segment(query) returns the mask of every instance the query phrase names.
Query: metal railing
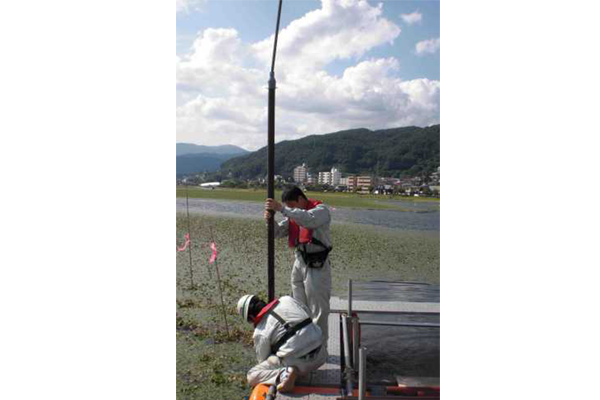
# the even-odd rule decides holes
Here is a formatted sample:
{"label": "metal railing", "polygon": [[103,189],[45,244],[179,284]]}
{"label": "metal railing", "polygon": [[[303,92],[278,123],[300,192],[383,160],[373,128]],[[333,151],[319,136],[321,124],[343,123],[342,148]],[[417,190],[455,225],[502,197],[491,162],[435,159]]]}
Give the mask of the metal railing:
{"label": "metal railing", "polygon": [[[363,346],[359,346],[360,338],[359,334],[361,325],[370,326],[382,326],[424,328],[440,328],[440,323],[391,322],[375,321],[360,321],[359,318],[352,315],[352,280],[348,279],[348,306],[347,315],[341,315],[343,332],[342,333],[343,342],[345,357],[345,369],[344,373],[346,381],[346,397],[353,397],[353,382],[355,372],[358,372],[358,400],[364,400],[366,397],[366,357],[367,349]],[[350,326],[352,330],[352,336],[350,339]]]}
{"label": "metal railing", "polygon": [[348,395],[352,395],[353,387],[353,379],[354,371],[352,359],[351,360],[350,343],[348,325],[348,316],[342,316],[342,334],[344,350],[345,358],[344,357],[345,363],[344,376],[346,380],[346,390]]}
{"label": "metal railing", "polygon": [[359,324],[361,325],[384,326],[408,327],[436,328],[440,328],[440,323],[425,323],[403,322],[394,322],[372,321],[360,321]]}

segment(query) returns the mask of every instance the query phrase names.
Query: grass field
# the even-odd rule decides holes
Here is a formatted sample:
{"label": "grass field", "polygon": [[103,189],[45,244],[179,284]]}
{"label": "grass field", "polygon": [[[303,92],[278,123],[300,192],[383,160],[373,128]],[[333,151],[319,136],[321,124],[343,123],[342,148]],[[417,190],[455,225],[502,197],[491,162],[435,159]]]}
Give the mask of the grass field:
{"label": "grass field", "polygon": [[[375,195],[363,195],[351,193],[319,192],[306,192],[307,197],[313,197],[318,199],[333,207],[344,207],[378,209],[393,209],[403,211],[407,211],[396,201],[425,202],[439,205],[440,200],[436,198],[410,197]],[[187,195],[191,198],[215,199],[262,202],[266,199],[266,190],[238,189],[217,188],[213,190],[189,186]],[[181,198],[186,196],[186,190],[184,186],[177,186],[176,192],[176,196]],[[281,200],[281,191],[275,191],[275,199]]]}
{"label": "grass field", "polygon": [[[190,290],[189,252],[178,252],[176,257],[177,277],[177,399],[240,399],[249,393],[245,380],[245,373],[256,361],[251,342],[252,326],[243,323],[235,312],[235,305],[240,295],[254,293],[266,298],[267,284],[267,232],[263,221],[242,218],[193,215],[191,219],[192,260],[195,288]],[[356,280],[381,279],[420,281],[439,284],[439,232],[403,231],[363,225],[339,224],[331,227],[334,249],[331,256],[333,289],[334,295],[345,292],[348,277]],[[277,240],[276,245],[276,296],[290,294],[290,274],[294,256],[284,240]],[[220,299],[216,277],[216,266],[208,263],[211,252],[208,244],[214,239],[219,251],[218,266],[220,274],[230,336],[227,335],[220,304]],[[181,244],[187,228],[185,213],[177,213],[177,244]],[[258,193],[257,201],[263,201],[264,194]]]}

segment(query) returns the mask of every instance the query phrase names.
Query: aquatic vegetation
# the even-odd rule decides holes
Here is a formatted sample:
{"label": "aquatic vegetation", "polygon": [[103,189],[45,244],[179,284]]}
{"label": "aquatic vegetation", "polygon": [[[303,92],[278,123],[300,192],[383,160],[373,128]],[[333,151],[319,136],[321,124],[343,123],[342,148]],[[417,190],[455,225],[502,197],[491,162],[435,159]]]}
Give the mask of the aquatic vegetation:
{"label": "aquatic vegetation", "polygon": [[[176,253],[177,305],[177,382],[178,398],[192,399],[217,395],[221,398],[240,398],[247,394],[245,383],[245,372],[255,361],[251,338],[252,326],[240,320],[235,310],[236,301],[244,294],[253,293],[267,299],[267,231],[264,220],[195,214],[190,216],[190,235],[195,287],[190,291],[189,256],[187,251]],[[333,251],[331,255],[332,269],[333,296],[345,293],[348,278],[359,280],[384,279],[420,281],[439,283],[439,231],[404,231],[365,225],[347,224],[332,224]],[[277,240],[275,244],[275,258],[276,296],[291,294],[290,275],[294,257],[285,240]],[[208,247],[214,237],[219,253],[217,262],[220,273],[230,335],[225,330],[214,264],[208,263],[212,250]],[[177,241],[179,245],[187,230],[186,213],[177,213]]]}
{"label": "aquatic vegetation", "polygon": [[[365,208],[372,209],[386,209],[404,211],[411,211],[410,207],[403,206],[402,203],[430,203],[433,209],[439,210],[440,198],[413,197],[405,197],[397,195],[363,195],[352,193],[320,192],[306,192],[307,197],[316,197],[330,206],[335,207]],[[234,189],[220,188],[211,190],[195,187],[188,187],[187,192],[190,198],[214,199],[243,201],[264,202],[266,195],[266,190],[238,189]],[[176,196],[179,198],[185,198],[186,194],[186,190],[184,186],[178,186],[176,190]],[[275,199],[281,199],[281,191],[275,190]]]}

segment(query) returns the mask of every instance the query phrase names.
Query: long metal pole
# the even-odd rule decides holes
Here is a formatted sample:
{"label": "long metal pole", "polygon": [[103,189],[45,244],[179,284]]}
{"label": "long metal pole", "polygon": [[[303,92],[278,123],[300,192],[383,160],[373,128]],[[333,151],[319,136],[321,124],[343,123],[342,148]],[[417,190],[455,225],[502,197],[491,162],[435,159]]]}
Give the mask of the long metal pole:
{"label": "long metal pole", "polygon": [[343,330],[342,335],[344,348],[345,362],[345,371],[347,396],[351,396],[353,393],[353,381],[354,369],[355,363],[354,365],[351,359],[351,353],[349,341],[348,318],[347,316],[342,316],[342,328]]}
{"label": "long metal pole", "polygon": [[359,385],[358,400],[362,400],[366,398],[366,348],[362,347],[359,350]]}
{"label": "long metal pole", "polygon": [[346,356],[346,367],[351,369],[355,366],[352,359],[352,354],[350,345],[349,330],[349,325],[348,323],[349,317],[343,315],[342,319],[343,331],[343,336],[344,352]]}
{"label": "long metal pole", "polygon": [[[274,129],[275,117],[274,113],[275,99],[275,81],[274,74],[272,71],[269,80],[269,85],[268,132],[268,198],[274,199]],[[271,212],[271,217],[268,222],[268,298],[269,302],[273,301],[275,297],[274,251],[274,212]]]}
{"label": "long metal pole", "polygon": [[[268,198],[274,199],[274,150],[275,142],[274,138],[275,134],[275,96],[276,82],[274,74],[274,68],[278,35],[281,14],[282,0],[280,0],[279,5],[272,61],[270,75],[268,83],[268,156]],[[270,303],[275,297],[275,287],[274,240],[274,212],[271,212],[271,217],[268,222],[268,299]]]}

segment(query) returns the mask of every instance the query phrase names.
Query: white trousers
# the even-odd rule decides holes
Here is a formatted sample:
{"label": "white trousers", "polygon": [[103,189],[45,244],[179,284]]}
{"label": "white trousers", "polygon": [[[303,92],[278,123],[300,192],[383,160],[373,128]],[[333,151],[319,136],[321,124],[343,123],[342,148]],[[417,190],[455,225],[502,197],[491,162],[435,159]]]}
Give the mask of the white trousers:
{"label": "white trousers", "polygon": [[312,359],[305,359],[292,357],[288,357],[282,360],[280,364],[276,365],[272,365],[266,360],[256,365],[248,371],[247,378],[249,385],[253,387],[260,384],[274,385],[278,376],[288,367],[294,366],[294,367],[298,368],[298,377],[309,374],[310,372],[318,369],[325,361],[327,357],[327,353],[325,349],[321,347],[321,351]]}
{"label": "white trousers", "polygon": [[296,253],[296,259],[292,269],[291,280],[292,293],[293,298],[306,305],[311,310],[313,322],[321,328],[323,340],[322,348],[327,349],[328,337],[328,318],[330,307],[331,285],[331,267],[328,259],[322,268],[308,268]]}

